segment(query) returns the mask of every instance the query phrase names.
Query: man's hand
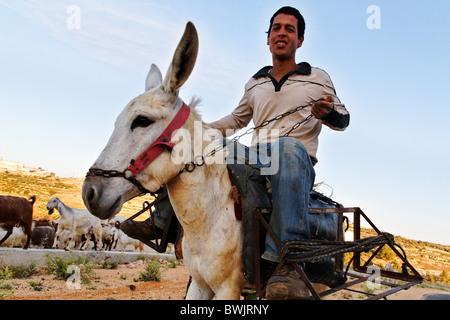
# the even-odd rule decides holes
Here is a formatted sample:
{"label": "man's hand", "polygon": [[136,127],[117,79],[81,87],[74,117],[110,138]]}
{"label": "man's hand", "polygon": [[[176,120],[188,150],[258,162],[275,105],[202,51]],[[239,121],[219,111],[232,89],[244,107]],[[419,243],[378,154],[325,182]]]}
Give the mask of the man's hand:
{"label": "man's hand", "polygon": [[311,112],[315,118],[320,119],[324,118],[333,108],[334,103],[333,102],[333,98],[330,96],[324,96],[323,99],[315,103],[312,107]]}

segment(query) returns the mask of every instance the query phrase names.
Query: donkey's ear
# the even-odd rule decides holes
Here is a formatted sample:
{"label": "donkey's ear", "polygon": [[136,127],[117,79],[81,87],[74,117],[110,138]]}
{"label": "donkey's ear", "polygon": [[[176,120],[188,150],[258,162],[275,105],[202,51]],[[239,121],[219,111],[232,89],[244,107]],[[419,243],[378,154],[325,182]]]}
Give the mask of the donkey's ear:
{"label": "donkey's ear", "polygon": [[162,75],[158,67],[154,64],[152,64],[149,72],[146,79],[145,86],[145,91],[148,91],[161,86],[162,84]]}
{"label": "donkey's ear", "polygon": [[184,84],[189,77],[194,67],[197,57],[199,44],[198,35],[195,26],[190,22],[188,22],[184,33],[175,52],[173,59],[166,76],[164,80],[164,90],[169,93],[175,94],[178,89]]}

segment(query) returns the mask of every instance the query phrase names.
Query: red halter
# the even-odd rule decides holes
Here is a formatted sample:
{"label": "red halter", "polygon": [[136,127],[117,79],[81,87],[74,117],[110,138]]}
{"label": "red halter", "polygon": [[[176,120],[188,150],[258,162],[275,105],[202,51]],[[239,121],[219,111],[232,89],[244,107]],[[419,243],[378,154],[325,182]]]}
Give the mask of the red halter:
{"label": "red halter", "polygon": [[188,118],[190,114],[190,108],[183,101],[183,105],[166,129],[163,132],[152,144],[149,148],[148,148],[136,159],[131,161],[131,165],[127,168],[132,172],[133,176],[136,176],[167,148],[172,149],[175,144],[170,142],[172,138],[172,134],[177,130],[181,128]]}

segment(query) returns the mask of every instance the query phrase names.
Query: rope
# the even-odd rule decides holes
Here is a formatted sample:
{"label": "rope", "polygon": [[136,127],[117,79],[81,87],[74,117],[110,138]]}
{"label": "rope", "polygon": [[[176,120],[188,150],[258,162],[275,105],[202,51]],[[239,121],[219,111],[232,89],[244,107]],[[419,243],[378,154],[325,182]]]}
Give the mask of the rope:
{"label": "rope", "polygon": [[376,247],[387,244],[395,245],[393,235],[386,233],[382,233],[377,236],[367,238],[358,240],[352,242],[340,241],[314,240],[295,239],[284,241],[281,245],[282,259],[284,258],[289,262],[302,263],[313,262],[321,258],[343,253],[348,252],[359,252],[368,251]]}

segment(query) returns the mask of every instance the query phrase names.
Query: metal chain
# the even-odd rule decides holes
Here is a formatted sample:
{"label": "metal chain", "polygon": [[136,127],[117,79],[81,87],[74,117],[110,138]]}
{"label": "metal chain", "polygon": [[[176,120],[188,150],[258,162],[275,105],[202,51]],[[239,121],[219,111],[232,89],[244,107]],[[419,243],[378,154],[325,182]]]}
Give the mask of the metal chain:
{"label": "metal chain", "polygon": [[[322,98],[311,101],[305,105],[299,106],[284,113],[278,115],[271,119],[263,121],[260,125],[250,128],[243,133],[231,139],[231,142],[237,142],[241,138],[246,135],[254,133],[255,131],[264,127],[275,121],[279,120],[292,114],[300,111],[320,101],[325,100]],[[225,148],[225,145],[221,145],[218,149],[217,147],[205,155],[195,157],[193,161],[186,163],[182,170],[177,174],[179,175],[185,172],[193,172],[196,167],[202,167],[205,163],[205,159],[209,157],[213,156],[219,151]],[[297,129],[304,123],[310,120],[314,116],[311,114],[302,121],[296,123],[283,137],[288,137],[291,133],[293,131]]]}
{"label": "metal chain", "polygon": [[[144,194],[148,193],[154,196],[156,194],[149,191],[140,183],[129,169],[124,170],[123,172],[116,170],[106,170],[93,168],[88,171],[87,176],[98,176],[110,178],[115,177],[121,177],[131,182]],[[294,113],[302,110],[324,99],[322,97],[321,99],[313,100],[306,104],[297,107],[284,113],[280,114],[273,118],[265,121],[258,125],[247,130],[243,133],[233,138],[230,142],[236,142],[244,136],[252,133],[259,129],[264,127],[275,121],[279,120]],[[225,148],[225,145],[222,145],[218,148],[214,149],[205,155],[196,156],[193,161],[186,163],[184,167],[179,172],[177,176],[185,172],[193,172],[196,167],[200,167],[204,165],[206,161],[206,158],[213,156],[219,151]],[[295,124],[283,137],[287,137],[291,132],[299,127],[304,123],[310,120],[314,116],[311,114],[303,120]]]}
{"label": "metal chain", "polygon": [[133,175],[131,171],[132,170],[126,169],[126,170],[122,172],[117,170],[109,170],[97,169],[93,168],[95,169],[89,169],[88,174],[87,172],[86,177],[91,176],[98,176],[110,178],[116,177],[120,177],[125,179],[129,181],[135,185],[142,193],[142,194],[146,194],[148,193],[152,195],[153,197],[156,194],[146,189]]}

